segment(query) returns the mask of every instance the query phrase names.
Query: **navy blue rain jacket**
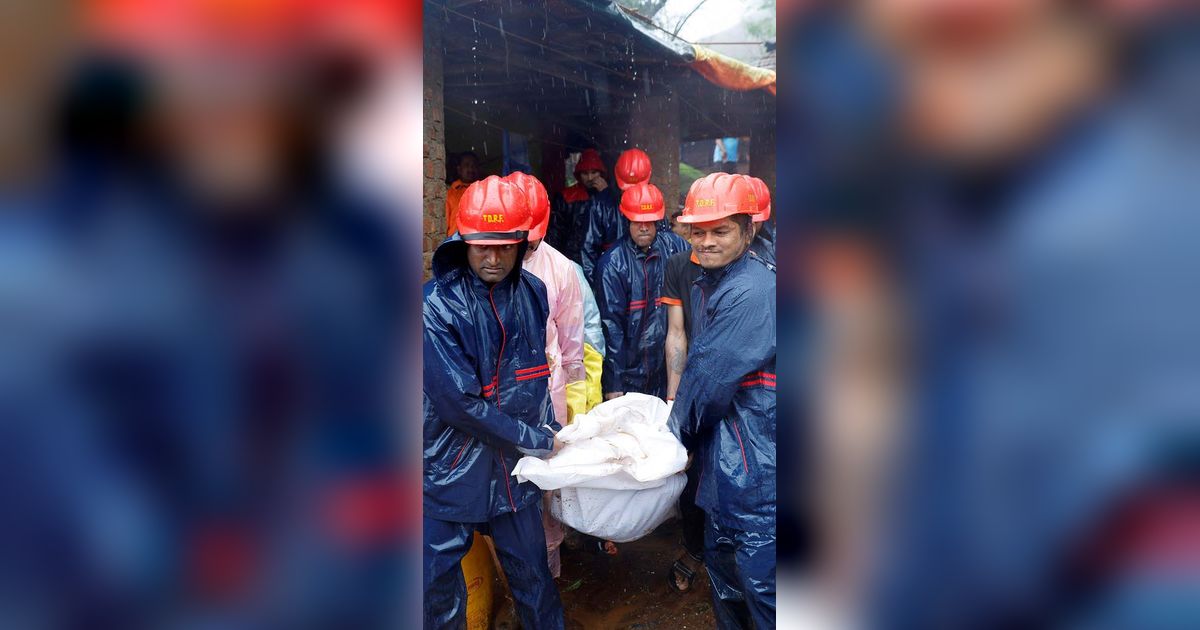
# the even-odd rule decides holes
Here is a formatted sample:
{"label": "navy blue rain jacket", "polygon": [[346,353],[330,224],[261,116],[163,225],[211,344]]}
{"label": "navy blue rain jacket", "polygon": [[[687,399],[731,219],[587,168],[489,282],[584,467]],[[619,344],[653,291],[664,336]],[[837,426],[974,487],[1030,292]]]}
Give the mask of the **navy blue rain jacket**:
{"label": "navy blue rain jacket", "polygon": [[775,240],[774,231],[769,224],[763,224],[756,234],[750,246],[750,250],[756,254],[766,262],[772,265],[776,265]]}
{"label": "navy blue rain jacket", "polygon": [[666,379],[664,345],[668,326],[667,309],[662,306],[661,299],[666,262],[672,255],[689,249],[688,243],[671,231],[659,231],[648,252],[643,253],[627,234],[601,258],[598,265],[597,294],[607,350],[601,379],[603,392],[637,392],[664,397],[666,393]]}
{"label": "navy blue rain jacket", "polygon": [[548,306],[544,283],[519,267],[526,247],[522,246],[514,272],[491,288],[470,271],[466,258],[467,246],[457,233],[438,247],[433,260],[433,284],[424,302],[424,384],[423,477],[424,513],[427,517],[456,522],[485,522],[493,517],[522,509],[539,501],[542,493],[532,482],[518,483],[509,473],[522,454],[549,454],[559,425],[555,420],[548,390],[549,374],[545,336]]}
{"label": "navy blue rain jacket", "polygon": [[619,210],[619,191],[614,187],[610,187],[601,192],[589,191],[589,200],[581,205],[581,210],[586,218],[586,230],[583,237],[580,263],[589,281],[594,289],[599,287],[598,266],[601,257],[623,237],[629,234],[629,222]]}
{"label": "navy blue rain jacket", "polygon": [[557,194],[552,203],[551,217],[546,236],[546,241],[572,261],[582,265],[583,240],[587,230],[588,213],[583,207],[589,203],[589,194],[583,185],[578,183]]}
{"label": "navy blue rain jacket", "polygon": [[695,465],[702,466],[696,502],[720,527],[775,535],[776,513],[776,281],[774,268],[750,251],[720,271],[705,271],[693,285],[692,301],[694,329],[692,342],[672,412],[671,427],[697,454]]}

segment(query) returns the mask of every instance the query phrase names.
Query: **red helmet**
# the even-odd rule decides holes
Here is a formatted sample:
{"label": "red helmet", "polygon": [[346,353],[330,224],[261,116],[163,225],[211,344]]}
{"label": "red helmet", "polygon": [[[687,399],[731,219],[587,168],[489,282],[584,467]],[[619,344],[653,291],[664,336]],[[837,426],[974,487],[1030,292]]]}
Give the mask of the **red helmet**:
{"label": "red helmet", "polygon": [[623,152],[617,160],[614,173],[617,185],[620,190],[625,190],[634,185],[649,181],[652,171],[650,158],[645,152],[637,148],[633,148]]}
{"label": "red helmet", "polygon": [[464,192],[457,212],[457,229],[463,240],[473,244],[488,245],[502,245],[519,243],[527,238],[531,217],[525,195],[518,186],[497,176],[493,175],[473,183]]}
{"label": "red helmet", "polygon": [[663,197],[660,190],[654,185],[647,183],[642,183],[626,189],[621,198],[620,211],[630,222],[645,222],[662,220],[665,214]]}
{"label": "red helmet", "polygon": [[694,194],[703,179],[704,178],[693,180],[693,181],[685,198],[683,212],[689,212],[688,209],[693,207],[694,198]]}
{"label": "red helmet", "polygon": [[751,183],[757,202],[757,211],[753,216],[753,222],[765,222],[771,217],[771,202],[769,189],[764,181],[756,177],[746,176],[747,180]]}
{"label": "red helmet", "polygon": [[544,239],[547,231],[550,218],[550,205],[547,191],[543,185],[536,177],[516,170],[503,179],[515,185],[524,193],[531,217],[528,238],[532,240]]}
{"label": "red helmet", "polygon": [[600,155],[596,149],[590,148],[584,150],[581,154],[580,158],[575,167],[574,172],[576,176],[582,172],[593,170],[607,172]]}
{"label": "red helmet", "polygon": [[685,203],[685,208],[678,220],[683,223],[700,223],[714,221],[737,214],[755,214],[759,209],[752,186],[741,176],[722,173],[714,173],[696,181],[690,190]]}

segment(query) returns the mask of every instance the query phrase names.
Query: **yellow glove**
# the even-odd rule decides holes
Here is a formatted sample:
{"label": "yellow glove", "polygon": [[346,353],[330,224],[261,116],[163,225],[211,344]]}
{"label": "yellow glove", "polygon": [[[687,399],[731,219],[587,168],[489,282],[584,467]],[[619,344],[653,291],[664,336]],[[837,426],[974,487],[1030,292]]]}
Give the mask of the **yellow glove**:
{"label": "yellow glove", "polygon": [[587,388],[587,411],[604,401],[601,384],[601,375],[603,368],[603,357],[592,345],[584,343],[584,360]]}
{"label": "yellow glove", "polygon": [[567,424],[573,423],[573,419],[577,414],[585,413],[591,409],[588,403],[588,384],[586,380],[582,380],[566,384],[565,389],[568,412],[568,417]]}

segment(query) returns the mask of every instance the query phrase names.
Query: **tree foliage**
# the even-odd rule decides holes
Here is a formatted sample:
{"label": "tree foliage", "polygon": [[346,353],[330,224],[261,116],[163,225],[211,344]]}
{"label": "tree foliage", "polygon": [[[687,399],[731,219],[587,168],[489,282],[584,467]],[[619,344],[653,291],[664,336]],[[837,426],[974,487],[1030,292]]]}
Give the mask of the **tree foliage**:
{"label": "tree foliage", "polygon": [[747,32],[752,36],[767,41],[776,41],[776,0],[751,0],[748,4],[747,16],[745,21]]}

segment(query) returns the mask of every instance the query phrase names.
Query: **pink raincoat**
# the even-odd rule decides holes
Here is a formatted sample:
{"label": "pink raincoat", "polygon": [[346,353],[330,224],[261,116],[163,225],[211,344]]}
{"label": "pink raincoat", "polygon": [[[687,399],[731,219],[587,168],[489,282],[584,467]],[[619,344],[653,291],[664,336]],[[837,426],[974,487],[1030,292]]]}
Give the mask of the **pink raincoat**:
{"label": "pink raincoat", "polygon": [[548,361],[551,367],[549,386],[556,419],[562,426],[568,424],[568,413],[566,391],[566,384],[586,380],[583,358],[583,300],[573,263],[544,241],[535,251],[531,252],[523,263],[523,268],[538,277],[546,286],[549,305],[549,319],[546,332]]}
{"label": "pink raincoat", "polygon": [[[551,369],[549,387],[556,418],[564,426],[569,423],[566,384],[586,380],[584,361],[584,330],[583,297],[574,263],[544,241],[536,250],[529,253],[522,266],[546,284],[549,313],[546,329],[547,356]],[[561,571],[559,547],[564,537],[562,525],[551,516],[549,508],[550,492],[543,496],[543,522],[546,539],[548,562],[552,575],[558,577]]]}

